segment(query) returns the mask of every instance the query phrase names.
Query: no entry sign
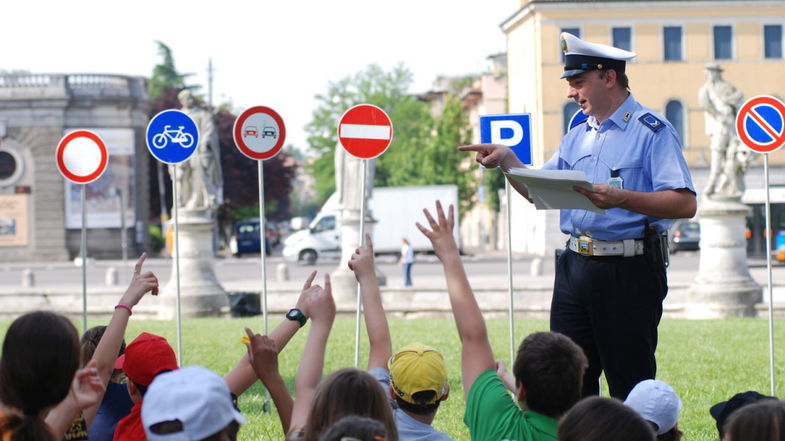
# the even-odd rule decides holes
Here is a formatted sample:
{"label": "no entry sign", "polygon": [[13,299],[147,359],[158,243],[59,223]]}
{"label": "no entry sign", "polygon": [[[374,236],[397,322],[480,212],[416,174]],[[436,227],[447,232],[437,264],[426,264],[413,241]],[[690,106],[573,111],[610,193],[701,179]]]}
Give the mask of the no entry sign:
{"label": "no entry sign", "polygon": [[108,162],[108,152],[104,141],[93,132],[85,130],[79,130],[70,133],[62,138],[57,146],[56,161],[58,169],[65,178],[77,184],[86,184],[97,180],[105,172]]}
{"label": "no entry sign", "polygon": [[391,143],[393,135],[393,126],[389,117],[381,108],[368,104],[361,104],[347,110],[341,118],[338,127],[338,136],[341,144],[348,153],[358,158],[365,159],[372,159],[382,154]]}
{"label": "no entry sign", "polygon": [[736,123],[737,134],[742,142],[750,149],[759,153],[768,153],[778,150],[785,142],[785,104],[776,98],[766,95],[761,95],[752,98],[745,103],[737,114]]}
{"label": "no entry sign", "polygon": [[286,133],[285,125],[279,114],[272,109],[264,106],[255,106],[244,111],[235,121],[233,128],[233,135],[236,146],[243,154],[252,159],[261,160],[270,159],[279,153],[284,144]]}

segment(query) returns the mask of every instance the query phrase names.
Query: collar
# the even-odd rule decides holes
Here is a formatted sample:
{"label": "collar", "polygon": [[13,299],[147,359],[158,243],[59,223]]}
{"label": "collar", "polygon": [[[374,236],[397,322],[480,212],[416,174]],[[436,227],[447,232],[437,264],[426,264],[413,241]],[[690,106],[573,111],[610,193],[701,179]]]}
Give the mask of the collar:
{"label": "collar", "polygon": [[[625,130],[631,120],[636,108],[636,102],[631,92],[629,92],[627,97],[615,112],[606,120],[612,122],[622,130]],[[599,130],[599,124],[594,116],[590,116],[587,121],[587,126],[586,130],[592,129]]]}

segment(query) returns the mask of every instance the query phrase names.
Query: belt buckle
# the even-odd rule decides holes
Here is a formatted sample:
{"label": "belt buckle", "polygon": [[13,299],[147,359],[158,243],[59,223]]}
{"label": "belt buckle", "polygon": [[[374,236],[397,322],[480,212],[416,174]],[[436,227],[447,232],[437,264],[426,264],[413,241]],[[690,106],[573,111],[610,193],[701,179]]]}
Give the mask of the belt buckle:
{"label": "belt buckle", "polygon": [[586,236],[580,236],[577,241],[577,252],[581,255],[585,256],[589,256],[593,255],[593,242],[591,238]]}

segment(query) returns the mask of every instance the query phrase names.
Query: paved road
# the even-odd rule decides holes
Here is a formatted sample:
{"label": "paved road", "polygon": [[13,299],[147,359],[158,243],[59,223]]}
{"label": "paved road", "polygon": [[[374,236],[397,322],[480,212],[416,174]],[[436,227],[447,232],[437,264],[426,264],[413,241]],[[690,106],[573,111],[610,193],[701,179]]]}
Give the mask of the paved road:
{"label": "paved road", "polygon": [[[0,265],[0,287],[5,288],[20,286],[24,271],[28,269],[34,272],[35,286],[50,287],[81,284],[81,269],[70,262],[53,263],[21,263]],[[505,254],[497,253],[492,255],[478,256],[465,256],[464,261],[470,279],[479,279],[480,283],[491,283],[507,286],[507,263]],[[254,279],[261,280],[261,267],[259,255],[240,258],[220,258],[215,261],[215,274],[223,284]],[[266,258],[266,264],[268,283],[275,283],[277,267],[281,264],[287,265],[290,279],[293,283],[304,280],[311,271],[316,270],[321,274],[334,271],[338,264],[337,260],[321,260],[311,266],[285,262],[279,255]],[[129,261],[124,267],[122,261],[96,261],[87,267],[88,285],[104,284],[108,268],[114,268],[118,271],[119,284],[124,285],[130,280],[134,261]],[[413,269],[413,279],[416,286],[420,282],[442,283],[443,279],[442,267],[434,255],[419,255]],[[698,254],[694,252],[683,252],[671,257],[671,273],[696,273],[698,268]],[[379,270],[388,277],[388,285],[402,285],[401,269],[395,265],[395,258],[382,256],[377,259]],[[531,276],[532,257],[514,257],[512,265],[516,284],[523,283]],[[169,279],[172,269],[172,260],[163,258],[152,258],[147,260],[145,268],[154,271],[163,282]],[[553,258],[542,258],[542,275],[536,278],[542,280],[553,276]]]}

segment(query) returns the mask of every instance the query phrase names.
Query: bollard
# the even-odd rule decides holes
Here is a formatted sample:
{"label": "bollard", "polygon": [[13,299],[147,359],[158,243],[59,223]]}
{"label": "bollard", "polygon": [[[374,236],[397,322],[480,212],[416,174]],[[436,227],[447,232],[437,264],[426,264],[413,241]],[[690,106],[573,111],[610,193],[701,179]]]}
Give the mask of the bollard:
{"label": "bollard", "polygon": [[21,280],[22,287],[26,287],[27,288],[35,286],[35,276],[32,270],[30,269],[25,269],[22,273],[22,282]]}
{"label": "bollard", "polygon": [[530,275],[533,276],[538,276],[542,275],[542,265],[543,263],[541,258],[534,258],[531,262],[530,271]]}
{"label": "bollard", "polygon": [[277,265],[276,270],[276,281],[279,282],[284,282],[289,280],[289,272],[288,267],[285,263],[281,263]]}
{"label": "bollard", "polygon": [[116,268],[114,267],[109,267],[106,272],[105,277],[105,284],[108,286],[116,286],[118,283],[118,272]]}

